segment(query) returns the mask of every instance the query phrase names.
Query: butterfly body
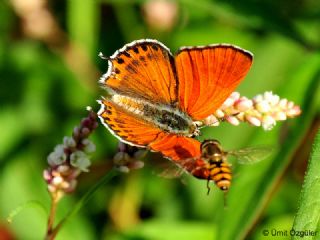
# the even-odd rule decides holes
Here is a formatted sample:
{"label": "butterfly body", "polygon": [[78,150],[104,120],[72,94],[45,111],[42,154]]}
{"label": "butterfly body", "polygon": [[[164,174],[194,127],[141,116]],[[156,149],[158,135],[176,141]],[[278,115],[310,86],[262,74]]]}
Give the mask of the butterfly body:
{"label": "butterfly body", "polygon": [[197,128],[191,117],[184,112],[178,109],[176,105],[162,104],[156,104],[142,99],[120,95],[115,93],[110,99],[113,103],[119,106],[129,113],[134,114],[136,118],[140,118],[147,122],[164,131],[172,133],[179,135],[188,136],[192,136],[197,135]]}

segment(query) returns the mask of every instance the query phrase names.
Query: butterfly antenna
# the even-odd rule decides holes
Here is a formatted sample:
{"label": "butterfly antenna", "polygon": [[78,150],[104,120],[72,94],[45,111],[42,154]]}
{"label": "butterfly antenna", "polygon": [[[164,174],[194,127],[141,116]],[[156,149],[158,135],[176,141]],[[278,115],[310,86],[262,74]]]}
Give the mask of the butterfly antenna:
{"label": "butterfly antenna", "polygon": [[209,178],[207,181],[207,188],[208,192],[207,190],[207,195],[209,195],[211,189],[209,184],[210,182]]}
{"label": "butterfly antenna", "polygon": [[110,60],[110,58],[106,56],[101,52],[97,55],[102,59],[106,60]]}

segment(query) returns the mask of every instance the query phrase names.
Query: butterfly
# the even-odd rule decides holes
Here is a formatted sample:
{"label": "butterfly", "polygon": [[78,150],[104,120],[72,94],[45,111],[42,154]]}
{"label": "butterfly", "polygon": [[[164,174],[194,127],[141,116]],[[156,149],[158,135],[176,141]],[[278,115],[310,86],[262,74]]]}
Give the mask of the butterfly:
{"label": "butterfly", "polygon": [[98,115],[101,121],[112,134],[122,141],[131,145],[148,148],[153,151],[160,152],[166,157],[176,161],[201,154],[200,142],[192,137],[199,135],[199,129],[197,123],[215,112],[232,92],[246,75],[252,64],[253,56],[250,52],[229,44],[221,44],[193,47],[181,47],[176,54],[172,55],[169,49],[157,40],[144,39],[131,42],[115,52],[108,60],[108,70],[99,81],[102,87],[107,90],[108,95],[97,102],[101,105]]}

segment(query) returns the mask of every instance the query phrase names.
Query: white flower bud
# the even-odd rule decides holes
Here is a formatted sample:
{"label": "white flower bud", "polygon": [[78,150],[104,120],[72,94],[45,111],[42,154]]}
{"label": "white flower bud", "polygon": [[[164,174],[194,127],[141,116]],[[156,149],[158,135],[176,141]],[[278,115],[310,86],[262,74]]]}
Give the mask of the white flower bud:
{"label": "white flower bud", "polygon": [[134,161],[130,164],[130,168],[133,169],[140,169],[144,167],[144,162],[142,161]]}
{"label": "white flower bud", "polygon": [[246,116],[246,120],[251,124],[255,126],[261,126],[261,122],[258,118],[250,116]]}
{"label": "white flower bud", "polygon": [[49,184],[47,187],[49,192],[53,193],[56,192],[57,189],[56,186]]}
{"label": "white flower bud", "polygon": [[219,120],[213,115],[209,115],[208,117],[203,120],[204,124],[207,126],[218,126],[219,124]]}
{"label": "white flower bud", "polygon": [[123,152],[118,152],[114,155],[113,160],[116,165],[123,165],[128,164],[126,163],[130,160],[130,156],[127,153]]}
{"label": "white flower bud", "polygon": [[223,118],[225,114],[224,113],[221,109],[218,109],[217,111],[216,109],[215,116],[219,118]]}
{"label": "white flower bud", "polygon": [[257,103],[262,101],[263,100],[263,96],[260,94],[258,95],[256,95],[253,99],[254,102]]}
{"label": "white flower bud", "polygon": [[65,148],[69,148],[72,147],[70,148],[76,147],[76,143],[74,139],[71,137],[67,137],[66,135],[63,139],[64,146]]}
{"label": "white flower bud", "polygon": [[235,117],[233,116],[227,116],[226,119],[230,124],[231,122],[231,124],[236,126],[240,124],[239,120]]}
{"label": "white flower bud", "polygon": [[82,144],[84,145],[84,151],[87,153],[91,153],[95,151],[96,149],[96,147],[94,143],[88,139],[87,138],[82,140]]}
{"label": "white flower bud", "polygon": [[250,100],[246,98],[243,97],[239,99],[235,104],[235,108],[241,112],[243,112],[248,110],[253,107],[253,102]]}
{"label": "white flower bud", "polygon": [[88,168],[91,164],[90,160],[89,159],[86,154],[82,151],[74,151],[70,156],[70,163],[72,166],[77,168],[85,172],[89,171]]}
{"label": "white flower bud", "polygon": [[235,101],[239,99],[240,97],[240,93],[238,92],[234,92],[228,97],[231,98]]}
{"label": "white flower bud", "polygon": [[51,152],[47,158],[47,160],[50,166],[56,166],[61,164],[65,162],[67,157],[64,151],[64,146],[60,144],[58,145],[57,145],[52,153]]}
{"label": "white flower bud", "polygon": [[60,176],[56,176],[58,177],[54,177],[52,180],[52,185],[53,183],[56,187],[57,186],[63,182],[63,178]]}
{"label": "white flower bud", "polygon": [[282,112],[283,111],[279,111],[275,113],[274,116],[275,120],[282,121],[283,121],[287,119],[286,113]]}
{"label": "white flower bud", "polygon": [[267,115],[263,117],[262,122],[262,126],[264,130],[271,130],[276,124],[276,122],[274,118],[268,115]]}
{"label": "white flower bud", "polygon": [[130,169],[126,166],[121,166],[117,167],[118,170],[123,173],[129,173],[130,171]]}
{"label": "white flower bud", "polygon": [[259,112],[264,113],[268,112],[272,109],[271,108],[269,104],[266,100],[264,100],[260,101],[259,103],[257,103],[255,107]]}
{"label": "white flower bud", "polygon": [[229,97],[230,98],[227,98],[220,108],[223,109],[230,107],[234,104],[235,100]]}
{"label": "white flower bud", "polygon": [[279,107],[283,109],[286,109],[287,107],[288,100],[286,99],[281,99],[279,102]]}
{"label": "white flower bud", "polygon": [[43,178],[47,181],[51,180],[52,177],[51,176],[50,172],[48,170],[44,170],[43,173]]}

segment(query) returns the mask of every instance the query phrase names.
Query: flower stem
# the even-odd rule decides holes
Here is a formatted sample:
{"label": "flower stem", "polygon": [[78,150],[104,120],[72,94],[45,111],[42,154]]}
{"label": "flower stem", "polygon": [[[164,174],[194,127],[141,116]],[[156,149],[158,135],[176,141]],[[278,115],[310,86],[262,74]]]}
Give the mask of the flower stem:
{"label": "flower stem", "polygon": [[50,214],[48,225],[48,230],[47,235],[45,239],[48,240],[53,240],[63,225],[73,216],[86,204],[96,191],[110,180],[115,176],[116,176],[118,171],[115,169],[111,169],[108,173],[101,178],[96,184],[87,191],[85,195],[81,198],[67,215],[58,223],[56,227],[52,228],[53,221],[56,209],[56,203],[54,203],[54,199],[52,199],[52,202]]}
{"label": "flower stem", "polygon": [[51,205],[50,214],[48,219],[47,234],[45,239],[48,240],[54,239],[55,235],[51,234],[53,233],[53,226],[56,213],[56,210],[58,202],[59,201],[58,194],[52,194],[51,197]]}

